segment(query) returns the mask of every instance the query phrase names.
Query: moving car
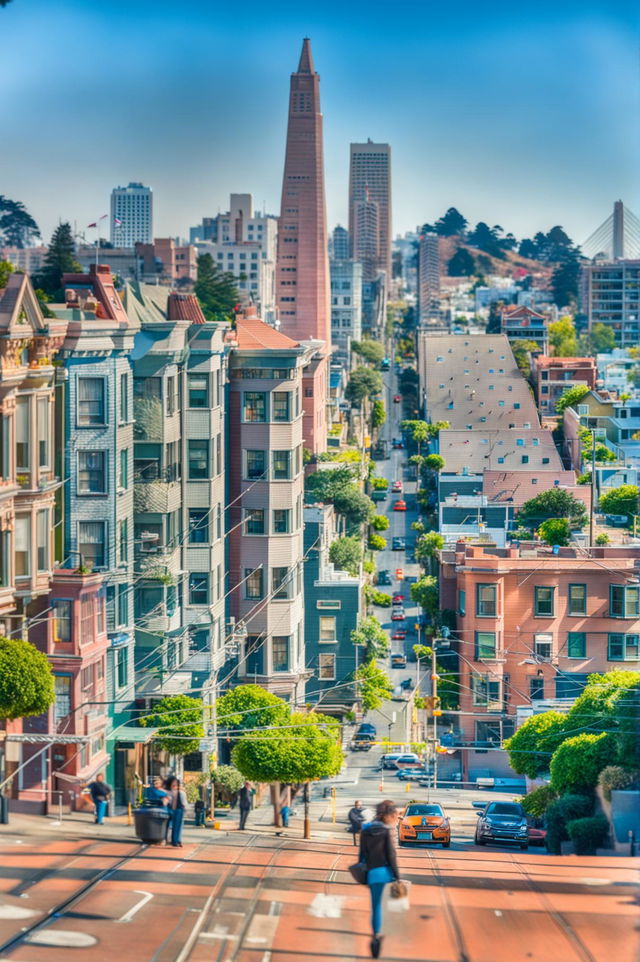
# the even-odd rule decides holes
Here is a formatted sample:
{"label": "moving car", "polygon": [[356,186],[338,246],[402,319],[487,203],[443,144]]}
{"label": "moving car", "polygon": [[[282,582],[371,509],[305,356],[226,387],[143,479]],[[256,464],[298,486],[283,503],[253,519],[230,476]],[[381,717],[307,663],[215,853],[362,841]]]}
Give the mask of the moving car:
{"label": "moving car", "polygon": [[377,734],[377,730],[375,726],[370,723],[362,722],[359,726],[358,730],[358,734],[363,733],[368,733],[374,736]]}
{"label": "moving car", "polygon": [[400,499],[395,502],[393,506],[393,510],[396,511],[406,512],[407,508],[405,501]]}
{"label": "moving car", "polygon": [[399,550],[403,551],[406,550],[406,542],[405,538],[401,537],[394,537],[392,540],[392,550]]}
{"label": "moving car", "polygon": [[527,816],[528,840],[530,845],[543,845],[545,844],[547,832],[544,826],[544,819],[536,816]]}
{"label": "moving car", "polygon": [[403,449],[404,445],[402,438],[393,438],[392,441],[392,447],[395,449]]}
{"label": "moving car", "polygon": [[393,604],[400,604],[404,602],[404,595],[400,593],[395,593],[392,598]]}
{"label": "moving car", "polygon": [[395,760],[400,757],[400,753],[387,753],[382,756],[381,761],[381,767],[386,770],[395,769]]}
{"label": "moving car", "polygon": [[391,653],[391,668],[406,668],[406,656],[402,653]]}
{"label": "moving car", "polygon": [[400,394],[396,394],[393,398],[394,403],[400,403],[401,401],[401,396]]}
{"label": "moving car", "polygon": [[478,821],[475,833],[475,844],[484,845],[488,842],[508,841],[518,844],[521,849],[526,850],[528,846],[528,830],[527,817],[520,803],[502,802],[495,801],[490,803],[483,809],[478,812]]}
{"label": "moving car", "polygon": [[390,367],[390,360],[388,357],[384,357],[381,363],[381,369],[384,370],[388,370]]}
{"label": "moving car", "polygon": [[377,579],[377,585],[390,585],[391,583],[390,572],[386,569],[385,569],[378,572]]}
{"label": "moving car", "polygon": [[[403,568],[396,568],[395,572],[395,576],[396,580],[400,581],[404,580],[404,572]],[[401,541],[403,539],[393,539]]]}
{"label": "moving car", "polygon": [[450,823],[440,804],[411,802],[399,820],[398,829],[398,836],[399,846],[410,842],[427,844],[432,842],[442,844],[443,848],[449,848],[451,839]]}
{"label": "moving car", "polygon": [[416,768],[402,768],[397,770],[396,777],[401,781],[416,781],[418,769]]}
{"label": "moving car", "polygon": [[392,483],[392,491],[395,492],[401,492],[402,490],[402,482],[399,480],[397,480]]}
{"label": "moving car", "polygon": [[411,752],[412,753],[404,753],[398,756],[395,763],[397,769],[406,769],[411,768],[415,776],[415,769],[418,768],[422,771],[422,763],[419,756],[415,753]]}
{"label": "moving car", "polygon": [[396,628],[393,632],[391,636],[391,640],[405,640],[407,636],[407,631],[403,628]]}
{"label": "moving car", "polygon": [[359,732],[355,736],[351,746],[353,751],[370,751],[375,740],[375,734],[368,732]]}
{"label": "moving car", "polygon": [[391,617],[391,621],[403,621],[405,618],[405,614],[404,607],[400,606],[393,606]]}

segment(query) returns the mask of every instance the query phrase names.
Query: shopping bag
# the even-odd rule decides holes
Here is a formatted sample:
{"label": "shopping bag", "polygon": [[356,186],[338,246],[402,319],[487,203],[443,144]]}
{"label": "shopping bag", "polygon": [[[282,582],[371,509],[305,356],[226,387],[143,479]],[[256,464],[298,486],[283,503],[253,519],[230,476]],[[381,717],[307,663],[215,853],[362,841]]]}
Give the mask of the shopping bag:
{"label": "shopping bag", "polygon": [[366,885],[367,883],[367,877],[368,871],[364,862],[360,862],[349,865],[349,871],[355,881],[359,884]]}
{"label": "shopping bag", "polygon": [[410,890],[410,883],[404,880],[396,880],[389,886],[389,898],[387,907],[391,912],[400,913],[409,910],[410,906],[409,894]]}

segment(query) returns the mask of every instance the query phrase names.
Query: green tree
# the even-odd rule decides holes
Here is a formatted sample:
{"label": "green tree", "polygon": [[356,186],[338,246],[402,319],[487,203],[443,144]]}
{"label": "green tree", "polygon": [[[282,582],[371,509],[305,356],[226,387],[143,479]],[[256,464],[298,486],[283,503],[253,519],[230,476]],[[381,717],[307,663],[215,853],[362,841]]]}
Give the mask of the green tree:
{"label": "green tree", "polygon": [[432,620],[435,618],[439,610],[439,592],[437,580],[433,575],[426,575],[410,585],[410,597],[415,604],[419,604]]}
{"label": "green tree", "polygon": [[352,674],[351,679],[355,678],[359,702],[364,712],[380,708],[383,702],[391,699],[393,687],[388,675],[377,664],[373,658],[359,666],[356,672]]}
{"label": "green tree", "polygon": [[0,636],[0,718],[12,720],[41,714],[49,709],[55,700],[54,682],[50,665],[46,656],[27,641]]}
{"label": "green tree", "polygon": [[611,738],[605,732],[598,734],[582,733],[564,740],[553,753],[550,766],[552,788],[561,795],[573,792],[580,793],[595,789],[599,775],[610,759],[611,745]]}
{"label": "green tree", "polygon": [[369,550],[376,551],[386,550],[387,542],[382,536],[372,532],[369,534],[368,545]]}
{"label": "green tree", "polygon": [[403,420],[400,425],[402,430],[408,433],[411,442],[417,446],[418,452],[420,456],[421,445],[429,441],[431,435],[429,429],[429,425],[426,421],[420,420]]}
{"label": "green tree", "polygon": [[556,409],[558,413],[563,413],[566,407],[574,407],[581,402],[584,397],[589,393],[589,388],[585,385],[578,385],[565,391],[556,402]]}
{"label": "green tree", "polygon": [[578,298],[578,289],[581,266],[576,252],[570,251],[566,255],[561,263],[554,270],[551,280],[551,287],[556,305],[563,307],[575,304]]}
{"label": "green tree", "polygon": [[442,217],[438,219],[432,229],[429,225],[425,225],[421,231],[429,233],[433,231],[442,236],[450,236],[463,235],[468,223],[465,217],[454,207],[450,207]]}
{"label": "green tree", "polygon": [[575,357],[577,354],[577,341],[575,327],[571,316],[563,316],[558,321],[554,322],[549,325],[549,340],[554,357]]}
{"label": "green tree", "polygon": [[336,511],[344,515],[351,528],[367,522],[374,515],[374,506],[372,500],[353,484],[348,487],[338,492],[333,500]]}
{"label": "green tree", "polygon": [[558,488],[554,488],[543,492],[525,503],[518,512],[518,522],[525,523],[539,524],[549,518],[565,518],[570,522],[572,527],[584,527],[589,519],[583,502],[575,497],[571,492]]}
{"label": "green tree", "polygon": [[640,728],[640,673],[633,671],[617,670],[601,674],[590,675],[587,685],[572,707],[567,715],[567,730],[576,733],[581,729],[589,733],[607,732],[612,739],[609,749],[608,764],[618,764],[629,770],[640,769],[640,739],[636,736]]}
{"label": "green tree", "polygon": [[216,707],[217,723],[220,730],[233,730],[242,731],[285,724],[290,712],[288,704],[274,694],[255,684],[237,685],[217,699]]}
{"label": "green tree", "polygon": [[2,260],[4,261],[0,261],[0,289],[6,288],[10,274],[13,273],[14,269],[13,265],[10,262]]}
{"label": "green tree", "polygon": [[374,616],[367,616],[360,619],[358,625],[351,633],[351,640],[353,644],[364,648],[366,660],[385,657],[389,650],[389,636],[383,629],[378,619]]}
{"label": "green tree", "polygon": [[29,213],[22,202],[12,200],[0,194],[0,246],[14,246],[20,248],[25,248],[34,240],[40,236],[38,225]]}
{"label": "green tree", "polygon": [[475,259],[465,247],[459,247],[447,263],[447,272],[449,276],[472,276],[476,270],[476,264]]}
{"label": "green tree", "polygon": [[231,765],[219,765],[211,772],[211,780],[216,789],[223,790],[230,794],[238,792],[244,783],[245,779],[241,772],[235,767]]}
{"label": "green tree", "polygon": [[631,520],[632,516],[638,514],[638,506],[639,488],[635,485],[625,484],[616,488],[610,489],[601,495],[599,505],[602,512],[608,514],[612,514],[627,515],[628,520]]}
{"label": "green tree", "polygon": [[484,222],[479,222],[474,229],[468,236],[468,243],[493,257],[501,258],[504,256],[500,240],[500,233],[503,228],[490,227]]}
{"label": "green tree", "polygon": [[332,543],[329,550],[329,556],[330,560],[336,567],[347,571],[354,577],[358,575],[363,555],[363,549],[362,540],[359,535],[348,536],[337,540]]}
{"label": "green tree", "polygon": [[374,428],[378,428],[384,425],[386,421],[386,412],[384,403],[380,400],[374,400],[372,407],[371,421]]}
{"label": "green tree", "polygon": [[232,318],[239,300],[239,296],[235,276],[229,272],[222,271],[214,261],[210,253],[198,256],[197,267],[197,278],[194,288],[195,293],[198,298],[204,315],[207,320],[223,322]]}
{"label": "green tree", "polygon": [[515,340],[512,345],[513,354],[517,365],[520,371],[527,377],[530,375],[530,353],[540,349],[536,341],[530,340]]}
{"label": "green tree", "polygon": [[328,503],[333,503],[335,498],[346,488],[352,485],[356,473],[355,469],[346,466],[318,471],[307,476],[305,483],[307,500]]}
{"label": "green tree", "polygon": [[538,535],[543,542],[549,545],[567,546],[570,542],[570,533],[571,529],[568,521],[564,518],[549,518],[541,523],[538,529]]}
{"label": "green tree", "polygon": [[49,297],[57,301],[63,301],[64,293],[62,289],[62,276],[67,273],[74,274],[83,273],[82,268],[75,258],[75,244],[70,223],[61,223],[55,230],[52,236],[41,273],[34,277],[33,288],[39,288]]}
{"label": "green tree", "polygon": [[530,717],[504,744],[509,757],[509,763],[515,772],[533,779],[548,771],[553,753],[564,737],[566,722],[565,716],[556,711],[549,711]]}
{"label": "green tree", "polygon": [[378,341],[370,339],[365,339],[359,342],[354,340],[351,344],[352,351],[365,359],[369,363],[377,367],[379,367],[385,356],[384,346]]}
{"label": "green tree", "polygon": [[502,315],[505,305],[504,299],[490,303],[489,312],[486,330],[486,334],[497,334],[501,333],[502,323]]}
{"label": "green tree", "polygon": [[371,520],[371,526],[377,531],[381,531],[388,530],[390,526],[389,518],[385,515],[375,515]]}
{"label": "green tree", "polygon": [[359,407],[366,398],[370,398],[377,394],[381,393],[383,386],[382,376],[379,371],[375,371],[367,367],[361,366],[354,369],[351,374],[345,392],[345,397],[353,404]]}
{"label": "green tree", "polygon": [[611,326],[605,324],[597,321],[591,328],[589,336],[592,350],[594,354],[601,353],[609,353],[615,348],[616,344],[615,333]]}
{"label": "green tree", "polygon": [[420,536],[416,541],[415,552],[416,559],[423,564],[429,564],[436,558],[437,552],[444,547],[444,537],[435,531],[428,531]]}
{"label": "green tree", "polygon": [[435,473],[443,470],[445,466],[444,458],[441,455],[433,453],[426,456],[425,459],[424,464],[426,468]]}
{"label": "green tree", "polygon": [[155,746],[174,755],[186,755],[198,750],[200,741],[204,736],[202,700],[181,694],[163,698],[154,707],[150,714],[140,719],[140,725],[158,729],[154,739]]}

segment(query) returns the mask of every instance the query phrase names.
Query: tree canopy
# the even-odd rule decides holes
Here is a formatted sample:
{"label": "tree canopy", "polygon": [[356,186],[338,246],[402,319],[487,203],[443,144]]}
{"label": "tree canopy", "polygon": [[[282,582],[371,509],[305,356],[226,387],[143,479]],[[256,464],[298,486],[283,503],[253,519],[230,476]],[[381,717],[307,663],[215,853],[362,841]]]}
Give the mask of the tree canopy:
{"label": "tree canopy", "polygon": [[567,546],[570,542],[570,536],[571,528],[569,522],[564,518],[548,518],[540,524],[538,531],[538,535],[542,541],[549,545]]}
{"label": "tree canopy", "polygon": [[616,345],[615,333],[611,326],[601,322],[597,322],[592,325],[589,335],[592,353],[607,353],[613,350]]}
{"label": "tree canopy", "polygon": [[454,207],[450,207],[433,225],[427,224],[423,225],[420,233],[436,233],[441,236],[450,236],[463,235],[468,222],[464,216]]}
{"label": "tree canopy", "polygon": [[384,403],[380,400],[374,400],[372,407],[371,419],[373,428],[381,427],[386,421],[386,412]]}
{"label": "tree canopy", "polygon": [[357,406],[361,406],[364,399],[370,398],[382,392],[383,384],[382,377],[379,371],[375,371],[368,367],[360,366],[352,370],[345,392],[345,398]]}
{"label": "tree canopy", "polygon": [[449,276],[472,276],[476,270],[476,264],[475,259],[469,251],[465,247],[460,247],[447,262],[447,272]]}
{"label": "tree canopy", "polygon": [[156,704],[150,714],[140,719],[140,726],[158,729],[154,741],[158,748],[175,755],[186,755],[198,750],[200,741],[204,736],[203,713],[203,704],[201,700],[182,694],[166,697]]}
{"label": "tree canopy", "polygon": [[41,272],[34,277],[34,287],[40,289],[49,297],[62,302],[64,295],[62,288],[62,276],[66,273],[76,274],[83,272],[81,266],[76,259],[75,254],[76,249],[70,223],[62,223],[55,229],[50,242]]}
{"label": "tree canopy", "polygon": [[28,641],[0,636],[0,718],[12,720],[40,714],[47,711],[55,700],[54,682],[48,658]]}
{"label": "tree canopy", "polygon": [[284,724],[289,714],[289,707],[282,699],[258,685],[248,684],[236,686],[217,699],[217,719],[220,730],[231,729],[240,731],[270,726]]}
{"label": "tree canopy", "polygon": [[41,235],[37,224],[22,202],[12,200],[0,194],[0,246],[14,246],[18,248],[24,248]]}
{"label": "tree canopy", "polygon": [[13,265],[10,262],[2,260],[4,261],[0,261],[0,289],[3,289],[7,285],[10,274],[13,273],[14,269]]}
{"label": "tree canopy", "polygon": [[578,350],[575,327],[572,319],[568,316],[563,316],[558,321],[554,322],[549,325],[549,340],[553,355],[557,357],[576,357]]}
{"label": "tree canopy", "polygon": [[377,709],[386,701],[391,699],[393,687],[388,675],[382,669],[377,666],[375,659],[371,658],[358,667],[351,677],[355,678],[358,696],[362,708],[365,712]]}
{"label": "tree canopy", "polygon": [[362,539],[359,534],[341,538],[334,541],[331,545],[329,551],[329,556],[330,560],[337,568],[345,570],[355,577],[359,574],[359,569],[363,555],[363,548]]}
{"label": "tree canopy", "polygon": [[197,267],[197,278],[194,289],[200,303],[205,318],[210,321],[226,321],[232,318],[239,299],[236,279],[232,273],[221,270],[210,254],[206,254],[198,256]]}
{"label": "tree canopy", "polygon": [[286,726],[245,735],[238,742],[232,752],[232,763],[247,778],[258,782],[299,784],[338,774],[342,766],[343,757],[339,739],[339,727],[335,719],[316,713],[291,713],[286,721]]}
{"label": "tree canopy", "polygon": [[562,414],[567,407],[573,407],[579,403],[589,392],[589,388],[585,385],[578,385],[565,391],[556,402],[556,411]]}
{"label": "tree canopy", "polygon": [[378,619],[374,616],[366,616],[360,620],[357,626],[351,633],[351,640],[354,645],[363,646],[366,660],[385,657],[389,650],[389,636],[383,629]]}
{"label": "tree canopy", "polygon": [[549,711],[534,715],[530,718],[503,744],[508,753],[510,765],[516,773],[525,775],[533,779],[549,770],[551,757],[556,748],[562,741],[566,718],[560,712]]}
{"label": "tree canopy", "polygon": [[364,339],[361,341],[352,341],[351,346],[352,351],[362,357],[367,361],[375,366],[379,366],[385,356],[385,350],[383,344],[378,341],[371,339]]}
{"label": "tree canopy", "polygon": [[625,484],[615,488],[608,490],[600,496],[599,506],[601,511],[608,514],[625,514],[629,520],[638,513],[638,506],[639,488],[635,485]]}
{"label": "tree canopy", "polygon": [[588,520],[587,512],[584,503],[568,491],[560,488],[552,488],[539,494],[522,505],[518,513],[518,522],[523,523],[529,522],[539,524],[550,518],[565,518],[571,523],[572,527],[584,527]]}
{"label": "tree canopy", "polygon": [[410,595],[413,602],[420,605],[433,621],[439,610],[439,592],[437,580],[434,576],[426,575],[410,585]]}

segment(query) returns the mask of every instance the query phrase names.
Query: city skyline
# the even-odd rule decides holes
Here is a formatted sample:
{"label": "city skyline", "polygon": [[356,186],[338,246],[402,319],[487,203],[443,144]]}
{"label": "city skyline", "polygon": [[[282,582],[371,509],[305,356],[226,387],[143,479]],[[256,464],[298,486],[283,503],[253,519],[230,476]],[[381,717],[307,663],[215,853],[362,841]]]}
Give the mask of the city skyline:
{"label": "city skyline", "polygon": [[[23,201],[38,222],[46,242],[59,218],[77,222],[79,230],[106,211],[111,188],[138,179],[154,188],[156,236],[186,235],[189,225],[221,208],[230,191],[252,191],[259,207],[278,213],[291,51],[309,34],[322,81],[329,227],[347,222],[349,143],[368,139],[390,143],[394,154],[394,236],[438,216],[453,204],[473,222],[483,218],[523,237],[560,222],[577,242],[584,240],[606,215],[615,196],[638,210],[637,172],[640,150],[627,118],[637,113],[639,89],[626,78],[636,76],[637,19],[631,4],[575,3],[516,13],[499,3],[487,15],[455,17],[446,11],[409,11],[411,21],[376,22],[376,5],[357,4],[348,11],[323,10],[301,19],[281,3],[267,15],[250,6],[242,28],[229,16],[213,18],[205,3],[194,3],[189,25],[179,23],[180,13],[167,3],[137,3],[126,33],[119,28],[120,0],[111,0],[95,10],[84,0],[63,0],[52,19],[41,0],[26,5],[17,0],[1,12],[5,44],[6,128],[12,131],[13,151],[0,162],[0,180],[6,195]],[[80,34],[85,42],[73,41],[73,71],[60,70],[61,52]],[[163,63],[163,50],[171,53],[170,70]],[[46,183],[41,168],[45,156],[49,172]],[[245,150],[248,139],[261,150]],[[105,53],[95,58],[96,45]]]}

